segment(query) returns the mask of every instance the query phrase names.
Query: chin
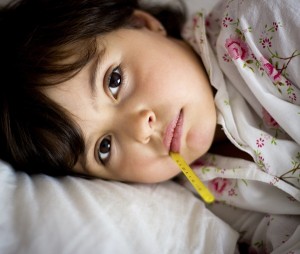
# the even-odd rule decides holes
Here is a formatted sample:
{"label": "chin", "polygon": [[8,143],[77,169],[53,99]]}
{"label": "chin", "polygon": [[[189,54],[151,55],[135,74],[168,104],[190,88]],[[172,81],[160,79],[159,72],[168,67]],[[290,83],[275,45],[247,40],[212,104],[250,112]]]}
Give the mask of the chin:
{"label": "chin", "polygon": [[173,169],[169,171],[162,175],[156,176],[158,177],[152,177],[154,178],[149,177],[148,179],[144,179],[143,183],[148,183],[153,184],[162,182],[170,180],[175,177],[179,174],[181,173],[181,172],[180,168],[176,166],[177,167],[171,168]]}
{"label": "chin", "polygon": [[186,151],[181,154],[185,160],[188,165],[192,164],[193,162],[201,157],[207,153],[210,147],[210,145],[199,145],[199,142],[198,145],[191,148],[189,147]]}

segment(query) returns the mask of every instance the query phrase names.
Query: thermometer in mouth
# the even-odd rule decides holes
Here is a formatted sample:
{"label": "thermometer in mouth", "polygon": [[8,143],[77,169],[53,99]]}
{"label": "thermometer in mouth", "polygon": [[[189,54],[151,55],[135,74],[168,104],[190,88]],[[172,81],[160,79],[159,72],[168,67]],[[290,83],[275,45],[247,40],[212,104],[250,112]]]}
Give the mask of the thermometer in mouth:
{"label": "thermometer in mouth", "polygon": [[177,164],[182,171],[193,186],[196,190],[200,196],[206,203],[210,203],[214,202],[215,199],[213,195],[207,188],[200,180],[193,171],[190,167],[185,161],[182,156],[178,153],[170,152],[170,155],[171,157]]}

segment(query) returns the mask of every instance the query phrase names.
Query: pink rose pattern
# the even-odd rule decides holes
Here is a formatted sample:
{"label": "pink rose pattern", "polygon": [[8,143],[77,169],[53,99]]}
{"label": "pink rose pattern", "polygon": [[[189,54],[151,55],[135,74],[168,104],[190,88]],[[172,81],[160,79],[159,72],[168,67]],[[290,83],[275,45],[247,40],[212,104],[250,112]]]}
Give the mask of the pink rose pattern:
{"label": "pink rose pattern", "polygon": [[223,178],[217,178],[213,180],[209,183],[211,189],[215,191],[213,192],[219,193],[217,194],[222,194],[226,189],[226,188],[230,183],[231,182],[227,179]]}
{"label": "pink rose pattern", "polygon": [[268,126],[272,128],[277,128],[281,127],[279,125],[273,117],[268,113],[266,109],[263,108],[262,111],[264,123]]}
{"label": "pink rose pattern", "polygon": [[278,71],[269,61],[262,57],[261,57],[260,61],[264,70],[267,74],[267,75],[273,79],[273,81],[275,81],[280,80],[281,76],[280,72],[278,72]]}
{"label": "pink rose pattern", "polygon": [[[230,179],[221,177],[217,177],[207,182],[208,189],[209,188],[217,199],[216,203],[221,203],[226,204],[234,207],[237,199],[242,198],[245,193],[241,194],[239,193],[240,189],[238,183],[239,180],[242,180],[240,184],[248,185],[247,181],[243,179]],[[219,158],[212,154],[206,154],[199,160],[194,165],[196,174],[200,175],[199,170],[202,172],[202,175],[209,174],[213,171],[217,172],[219,176],[220,175],[224,174],[225,177],[227,171],[234,171],[234,169],[227,169],[217,168],[220,163]],[[249,253],[269,253],[271,251],[264,241],[260,236],[257,236],[249,247]],[[266,227],[270,227],[271,224],[275,222],[275,218],[271,214],[266,214],[262,222]],[[268,183],[271,185],[276,185],[280,179],[278,177],[274,176],[272,180]],[[181,184],[185,186],[190,185],[188,181],[185,177],[180,179],[182,180]],[[290,235],[282,234],[282,243],[288,239]],[[287,198],[292,202],[298,202],[293,198],[287,195]],[[300,153],[299,156],[300,159]]]}
{"label": "pink rose pattern", "polygon": [[[279,54],[280,50],[276,50],[276,45],[275,39],[280,36],[279,32],[285,29],[280,20],[275,20],[264,26],[260,30],[252,28],[249,24],[247,28],[242,26],[239,19],[234,17],[230,12],[232,3],[236,4],[237,0],[228,0],[224,16],[220,18],[219,14],[213,12],[205,17],[201,11],[196,15],[188,28],[184,30],[185,38],[189,40],[192,45],[204,44],[204,31],[202,26],[204,24],[207,30],[207,38],[215,51],[216,42],[222,28],[224,34],[228,34],[223,43],[225,51],[221,58],[225,64],[232,64],[233,62],[252,72],[269,78],[273,82],[274,93],[279,93],[280,97],[294,104],[299,102],[299,97],[294,90],[295,86],[288,78],[288,68],[295,58],[300,56],[299,50],[294,50],[290,56],[284,57]],[[272,174],[276,174],[270,165],[274,165],[268,155],[269,151],[277,146],[281,139],[285,139],[287,135],[273,116],[263,106],[261,109],[261,123],[258,123],[258,128],[262,130],[254,137],[251,144],[238,144],[244,151],[246,147],[251,147],[253,158],[262,171]],[[298,163],[300,163],[300,156],[294,154],[290,159],[290,168],[286,167],[286,172],[290,172],[290,174],[279,176],[280,180],[287,180],[294,184],[300,181],[300,175],[295,171],[298,171]],[[247,42],[247,36],[255,39],[262,55],[255,55]],[[204,173],[210,171],[209,167],[201,166]],[[225,105],[230,105],[229,100],[224,100]],[[238,4],[243,5],[244,1],[240,0]],[[196,39],[195,34],[199,35],[200,39]],[[272,184],[276,183],[276,181],[272,181]],[[197,167],[198,165],[192,165]]]}
{"label": "pink rose pattern", "polygon": [[225,48],[227,52],[222,57],[224,61],[228,63],[231,62],[228,56],[234,61],[239,60],[237,59],[243,60],[243,67],[248,68],[253,72],[258,71],[263,75],[265,74],[269,76],[273,83],[274,87],[281,96],[283,96],[292,103],[296,103],[298,99],[292,84],[289,80],[287,70],[289,65],[294,58],[300,56],[300,51],[294,50],[291,55],[287,57],[281,56],[277,53],[276,49],[273,49],[272,41],[277,32],[283,27],[280,21],[275,21],[270,25],[265,25],[264,29],[261,33],[258,43],[263,49],[267,49],[268,53],[265,57],[261,57],[257,59],[248,46],[246,40],[245,34],[253,32],[252,26],[245,29],[241,28],[239,20],[235,20],[226,13],[222,20],[223,29],[231,29],[234,27],[235,34],[231,34],[230,37],[225,40]]}
{"label": "pink rose pattern", "polygon": [[[260,34],[257,42],[262,48],[261,52],[265,52],[265,56],[256,57],[247,43],[246,34],[254,32],[252,26],[246,27],[242,27],[240,24],[240,20],[230,16],[230,13],[225,13],[221,23],[222,29],[228,29],[230,32],[230,36],[226,39],[224,44],[226,51],[222,57],[223,61],[229,64],[233,61],[242,61],[242,66],[249,69],[250,71],[260,73],[260,75],[267,75],[273,83],[273,87],[280,96],[291,103],[299,103],[299,99],[294,89],[294,86],[288,78],[288,66],[293,60],[295,58],[300,56],[300,50],[294,50],[290,56],[281,56],[274,47],[273,43],[274,37],[279,36],[278,32],[284,28],[281,21],[273,21],[269,24],[266,24]],[[270,167],[265,158],[265,154],[268,148],[267,148],[266,144],[277,145],[277,139],[281,135],[285,135],[279,124],[265,108],[262,108],[262,117],[263,125],[269,132],[274,134],[266,139],[264,132],[255,139],[256,150],[254,151],[256,156],[255,160],[258,166],[265,172],[269,172]],[[282,175],[281,180],[288,177],[293,178],[299,182],[300,180],[300,175],[296,177],[295,171],[299,168],[293,165],[300,163],[300,161],[296,156],[291,159],[292,168],[287,171],[294,174],[287,175]],[[276,180],[269,184],[277,184]],[[229,3],[226,7],[229,8]]]}
{"label": "pink rose pattern", "polygon": [[227,50],[230,57],[235,60],[239,59],[244,60],[248,57],[249,50],[247,45],[243,40],[238,37],[233,37],[233,36],[227,39],[226,40],[225,46]]}
{"label": "pink rose pattern", "polygon": [[[284,27],[280,21],[273,21],[269,24],[265,25],[263,31],[254,31],[259,33],[257,43],[261,48],[260,52],[264,52],[263,56],[256,56],[252,51],[246,39],[246,34],[254,32],[252,27],[242,28],[239,20],[227,13],[221,18],[213,13],[205,18],[205,25],[208,30],[207,36],[215,51],[216,43],[220,30],[217,28],[227,29],[229,36],[225,37],[224,43],[225,53],[220,57],[225,64],[242,64],[243,68],[247,69],[262,76],[267,77],[271,80],[276,93],[291,103],[299,103],[299,99],[294,90],[294,86],[288,78],[288,67],[295,57],[299,56],[300,52],[296,50],[289,56],[284,57],[277,53],[276,46],[274,39]],[[288,182],[294,177],[296,181],[300,182],[300,151],[291,157],[291,168],[281,175],[275,175],[270,165],[272,161],[267,155],[270,146],[276,147],[279,140],[285,134],[272,114],[262,107],[260,113],[262,121],[259,124],[261,131],[258,136],[253,138],[253,149],[255,162],[263,172],[273,175],[268,183],[273,186],[278,185],[282,180]],[[248,186],[248,180],[239,178],[235,179],[230,176],[235,174],[235,169],[231,168],[220,168],[218,158],[211,154],[207,154],[192,165],[196,173],[200,176],[206,176],[210,180],[206,182],[208,187],[214,194],[218,202],[235,206],[246,193],[240,193],[240,184]],[[249,249],[250,253],[261,253],[267,250],[264,241],[256,241]],[[194,19],[194,29],[203,32],[199,26],[199,20]],[[287,199],[291,202],[299,202],[287,194]],[[227,6],[228,10],[231,2],[235,2],[235,0],[229,0]],[[190,185],[186,178],[183,183],[186,186]],[[272,220],[267,220],[268,227]],[[243,144],[237,144],[241,147],[247,145]],[[243,4],[243,0],[238,2]],[[234,135],[230,134],[233,139]],[[191,36],[191,39],[195,37]]]}

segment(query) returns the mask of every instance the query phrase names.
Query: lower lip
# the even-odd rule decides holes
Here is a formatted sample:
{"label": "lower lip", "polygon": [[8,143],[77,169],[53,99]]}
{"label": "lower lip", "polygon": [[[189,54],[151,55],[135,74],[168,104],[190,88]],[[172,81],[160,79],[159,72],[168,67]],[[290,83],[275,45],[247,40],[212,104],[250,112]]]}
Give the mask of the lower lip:
{"label": "lower lip", "polygon": [[179,117],[177,121],[176,125],[174,129],[173,136],[170,146],[170,152],[174,152],[179,153],[180,151],[181,139],[183,123],[183,114],[181,110],[179,116]]}

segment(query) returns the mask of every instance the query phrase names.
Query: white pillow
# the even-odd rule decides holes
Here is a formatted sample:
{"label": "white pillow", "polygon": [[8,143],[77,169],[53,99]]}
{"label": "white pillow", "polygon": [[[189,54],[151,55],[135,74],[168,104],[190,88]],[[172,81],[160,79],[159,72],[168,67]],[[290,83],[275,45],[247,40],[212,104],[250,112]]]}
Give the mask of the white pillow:
{"label": "white pillow", "polygon": [[134,184],[130,185],[122,183],[99,180],[89,180],[72,177],[55,178],[43,175],[30,177],[24,173],[16,173],[7,165],[0,161],[0,253],[7,254],[25,253],[32,254],[45,254],[62,253],[66,254],[121,253],[206,253],[233,253],[239,235],[223,222],[206,209],[202,202],[188,191],[175,183],[170,181],[163,183],[150,185]]}

